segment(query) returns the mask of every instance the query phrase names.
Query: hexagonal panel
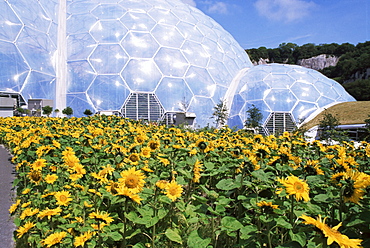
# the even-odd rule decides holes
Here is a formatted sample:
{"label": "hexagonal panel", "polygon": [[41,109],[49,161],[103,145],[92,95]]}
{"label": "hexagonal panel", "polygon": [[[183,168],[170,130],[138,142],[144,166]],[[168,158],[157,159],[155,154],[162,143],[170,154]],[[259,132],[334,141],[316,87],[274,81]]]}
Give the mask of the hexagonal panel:
{"label": "hexagonal panel", "polygon": [[196,117],[195,119],[196,125],[205,126],[208,124],[213,126],[215,120],[211,118],[215,104],[210,98],[202,97],[193,97],[193,98],[190,104],[189,111],[190,112],[196,113]]}
{"label": "hexagonal panel", "polygon": [[79,14],[85,14],[90,13],[91,10],[95,7],[96,7],[97,3],[92,1],[73,1],[71,4],[69,0],[67,3],[67,9],[68,13],[73,13],[74,15]]}
{"label": "hexagonal panel", "polygon": [[162,76],[162,75],[152,60],[143,60],[131,59],[130,61],[124,69],[122,73],[122,76],[132,91],[140,91],[153,92],[155,89]]}
{"label": "hexagonal panel", "polygon": [[274,89],[269,92],[264,100],[270,107],[272,111],[291,111],[293,107],[296,103],[297,102],[297,98],[293,95],[291,91],[287,89]]}
{"label": "hexagonal panel", "polygon": [[191,12],[190,6],[186,5],[184,6],[179,7],[181,8],[173,8],[172,11],[181,21],[186,22],[190,24],[195,24],[199,21],[193,16],[188,14]]}
{"label": "hexagonal panel", "polygon": [[68,59],[71,60],[76,60],[87,59],[96,46],[94,40],[89,33],[81,33],[79,34],[69,35],[67,38],[67,51]]}
{"label": "hexagonal panel", "polygon": [[179,31],[183,36],[185,39],[197,42],[202,42],[204,36],[199,30],[196,25],[180,21],[177,25],[177,27]]}
{"label": "hexagonal panel", "polygon": [[145,13],[128,12],[121,18],[121,22],[130,30],[135,31],[150,31],[156,24],[156,22],[149,16]]}
{"label": "hexagonal panel", "polygon": [[44,10],[38,1],[32,3],[32,4],[27,0],[18,0],[16,1],[12,1],[11,5],[14,10],[22,19],[22,21],[26,26],[36,30],[38,30],[42,32],[47,33],[47,32],[52,20],[50,18]]}
{"label": "hexagonal panel", "polygon": [[185,41],[181,48],[182,51],[185,56],[192,66],[193,65],[202,67],[206,67],[210,59],[210,55],[206,52],[200,43],[196,43],[191,41]]}
{"label": "hexagonal panel", "polygon": [[261,121],[261,124],[264,124],[271,112],[272,111],[270,107],[265,101],[261,100],[255,100],[257,101],[252,100],[251,101],[247,101],[246,103],[241,110],[241,114],[242,120],[246,120],[246,119],[248,116],[247,111],[254,106],[259,109],[263,117]]}
{"label": "hexagonal panel", "polygon": [[213,30],[212,28],[208,26],[203,23],[197,23],[197,26],[202,34],[206,37],[212,40],[213,40],[217,41],[219,37],[217,35]]}
{"label": "hexagonal panel", "polygon": [[34,71],[31,71],[30,75],[27,78],[27,82],[23,87],[21,93],[26,99],[32,98],[51,99],[55,99],[55,77]]}
{"label": "hexagonal panel", "polygon": [[126,9],[131,12],[138,12],[145,13],[145,11],[153,7],[154,6],[150,4],[145,1],[141,0],[124,0],[119,3],[124,9]]}
{"label": "hexagonal panel", "polygon": [[68,104],[67,105],[71,107],[73,110],[73,116],[80,117],[84,116],[83,114],[86,109],[88,109],[94,113],[97,111],[91,103],[90,98],[89,100],[87,96],[85,91],[84,93],[81,93],[67,94],[66,99]]}
{"label": "hexagonal panel", "polygon": [[176,28],[175,26],[166,25],[162,24],[157,24],[153,29],[152,35],[153,35],[156,40],[160,43],[160,45],[176,48],[180,48],[184,40],[184,38],[179,32]]}
{"label": "hexagonal panel", "polygon": [[248,101],[253,100],[265,99],[267,95],[271,92],[271,87],[266,84],[263,82],[255,82],[251,83],[246,83],[240,90],[241,97],[242,95],[246,101],[247,99]]}
{"label": "hexagonal panel", "polygon": [[120,45],[112,44],[102,44],[97,46],[97,47],[92,54],[89,59],[95,70],[99,73],[106,74],[115,73],[119,73],[128,61],[128,55],[124,51]]}
{"label": "hexagonal panel", "polygon": [[122,46],[127,52],[131,57],[140,58],[152,58],[157,51],[159,47],[159,45],[150,33],[134,32],[130,32],[121,42]]}
{"label": "hexagonal panel", "polygon": [[334,99],[323,96],[322,96],[318,99],[317,103],[320,108],[322,108],[328,105],[333,103],[334,101]]}
{"label": "hexagonal panel", "polygon": [[67,66],[68,72],[68,82],[74,82],[67,85],[67,93],[80,92],[86,92],[96,75],[96,74],[88,61],[84,60],[85,61],[72,61],[68,62]]}
{"label": "hexagonal panel", "polygon": [[93,9],[91,13],[96,17],[101,20],[104,19],[119,19],[125,12],[121,6],[116,4],[100,4],[94,9]]}
{"label": "hexagonal panel", "polygon": [[33,29],[25,27],[16,41],[16,45],[23,55],[30,67],[34,70],[52,75],[55,74],[53,61],[50,56],[55,54],[56,49],[53,43],[47,35],[43,33]]}
{"label": "hexagonal panel", "polygon": [[166,48],[162,47],[155,56],[154,60],[159,68],[165,76],[180,77],[182,77],[185,73],[189,65],[182,54],[178,49]]}
{"label": "hexagonal panel", "polygon": [[90,32],[94,39],[100,43],[117,43],[121,41],[121,40],[126,34],[128,30],[126,29],[120,21],[116,20],[110,20],[106,21],[99,21],[95,23]]}
{"label": "hexagonal panel", "polygon": [[1,29],[0,35],[0,39],[8,41],[14,41],[21,29],[22,29],[23,25],[22,23],[14,13],[7,3],[6,1],[1,1],[0,4],[0,10],[1,8],[0,17],[0,31]]}
{"label": "hexagonal panel", "polygon": [[97,110],[119,110],[122,106],[125,100],[130,92],[124,83],[121,77],[117,75],[98,75],[95,79],[88,90],[87,94],[91,100]]}
{"label": "hexagonal panel", "polygon": [[171,25],[175,25],[179,22],[179,18],[174,15],[170,9],[161,9],[156,7],[152,9],[148,12],[148,13],[157,23]]}
{"label": "hexagonal panel", "polygon": [[319,97],[320,97],[320,93],[317,90],[313,85],[314,84],[305,83],[298,81],[291,86],[292,93],[293,91],[294,93],[298,99],[306,101],[315,102],[316,102]]}
{"label": "hexagonal panel", "polygon": [[295,82],[292,78],[285,74],[268,74],[263,80],[266,84],[275,89],[287,89]]}
{"label": "hexagonal panel", "polygon": [[210,60],[210,61],[207,68],[210,74],[213,79],[218,85],[229,86],[230,82],[234,79],[226,68],[225,64],[220,62],[216,60]]}
{"label": "hexagonal panel", "polygon": [[204,38],[202,45],[208,54],[211,54],[212,59],[217,59],[217,60],[222,62],[224,58],[224,52],[217,42],[207,38]]}
{"label": "hexagonal panel", "polygon": [[184,80],[178,78],[178,79],[164,77],[155,92],[155,93],[162,104],[166,111],[178,111],[182,107],[181,104],[184,101],[189,103],[193,95]]}
{"label": "hexagonal panel", "polygon": [[0,91],[14,92],[18,92],[21,88],[29,71],[29,69],[27,65],[21,56],[13,43],[11,43],[0,41],[0,83],[1,81],[0,87]]}
{"label": "hexagonal panel", "polygon": [[185,79],[189,86],[192,91],[193,91],[194,95],[200,96],[213,97],[214,94],[216,89],[216,85],[215,83],[210,76],[207,70],[202,68],[191,66],[186,74]]}
{"label": "hexagonal panel", "polygon": [[298,123],[300,123],[308,117],[314,112],[318,109],[318,106],[314,103],[302,101],[299,101],[292,111],[292,113],[296,120],[294,120]]}
{"label": "hexagonal panel", "polygon": [[96,23],[97,19],[93,16],[90,14],[74,14],[67,18],[67,33],[70,34],[81,33],[85,33],[90,30],[91,27]]}
{"label": "hexagonal panel", "polygon": [[289,72],[288,71],[288,76],[289,75],[296,80],[296,81],[305,83],[309,83],[309,84],[316,81],[316,79],[311,75],[306,72],[308,71],[302,70],[293,70]]}

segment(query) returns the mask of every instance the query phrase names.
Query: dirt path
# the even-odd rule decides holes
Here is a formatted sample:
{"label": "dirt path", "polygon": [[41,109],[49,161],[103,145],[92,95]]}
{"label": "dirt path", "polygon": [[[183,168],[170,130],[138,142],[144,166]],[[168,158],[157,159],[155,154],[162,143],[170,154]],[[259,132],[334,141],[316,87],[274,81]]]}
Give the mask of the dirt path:
{"label": "dirt path", "polygon": [[13,198],[12,183],[14,179],[14,169],[13,165],[9,161],[10,157],[11,157],[7,150],[0,144],[0,248],[9,248],[14,247],[13,237],[13,233],[15,229],[15,226],[9,215],[9,207],[13,204],[12,199]]}

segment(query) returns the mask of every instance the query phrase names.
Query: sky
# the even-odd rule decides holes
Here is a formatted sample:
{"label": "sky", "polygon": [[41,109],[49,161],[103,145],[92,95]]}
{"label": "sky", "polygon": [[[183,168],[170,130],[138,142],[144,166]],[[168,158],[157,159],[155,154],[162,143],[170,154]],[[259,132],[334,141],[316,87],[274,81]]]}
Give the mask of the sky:
{"label": "sky", "polygon": [[242,48],[247,49],[263,47],[272,48],[277,48],[279,44],[291,42],[300,46],[309,43],[313,43],[317,45],[334,43],[341,44],[347,42],[356,45],[370,40],[370,0],[181,0],[184,2],[199,9],[207,15],[211,17],[216,21],[238,41]]}

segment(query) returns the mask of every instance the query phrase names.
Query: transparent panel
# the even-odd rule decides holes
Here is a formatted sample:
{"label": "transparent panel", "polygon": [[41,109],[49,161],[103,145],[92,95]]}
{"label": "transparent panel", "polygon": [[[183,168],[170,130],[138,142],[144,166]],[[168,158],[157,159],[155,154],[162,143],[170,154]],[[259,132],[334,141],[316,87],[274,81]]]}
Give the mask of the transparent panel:
{"label": "transparent panel", "polygon": [[56,51],[56,49],[52,42],[46,34],[37,31],[29,28],[25,28],[22,32],[16,43],[20,51],[21,51],[27,62],[33,70],[50,74],[54,74],[54,66],[53,68],[54,61],[52,61],[52,57]]}
{"label": "transparent panel", "polygon": [[59,5],[58,0],[39,0],[39,1],[41,5],[53,22],[57,23],[58,21],[58,11]]}
{"label": "transparent panel", "polygon": [[121,18],[121,22],[131,31],[150,31],[156,24],[156,22],[149,16],[145,13],[128,12]]}
{"label": "transparent panel", "polygon": [[97,6],[97,3],[95,3],[91,1],[75,1],[67,5],[67,11],[68,13],[79,14],[88,14],[93,8]]}
{"label": "transparent panel", "polygon": [[183,109],[183,105],[188,105],[185,103],[189,103],[193,95],[187,85],[182,79],[170,78],[164,77],[160,83],[155,93],[162,104],[166,111],[178,111]]}
{"label": "transparent panel", "polygon": [[181,49],[183,52],[188,61],[193,65],[202,67],[206,67],[210,59],[210,55],[205,51],[201,44],[190,41],[185,41]]}
{"label": "transparent panel", "polygon": [[185,5],[187,6],[183,6],[175,8],[172,9],[172,12],[182,21],[190,23],[196,23],[198,22],[196,18],[190,14],[191,11],[189,6]]}
{"label": "transparent panel", "polygon": [[259,109],[261,113],[263,116],[261,123],[264,124],[264,123],[271,112],[271,108],[262,100],[259,100],[255,101],[248,101],[244,107],[242,108],[240,116],[244,122],[248,117],[247,111],[254,106]]}
{"label": "transparent panel", "polygon": [[231,82],[233,79],[232,77],[226,68],[224,64],[216,60],[210,60],[210,62],[207,68],[211,76],[218,85],[229,86]]}
{"label": "transparent panel", "polygon": [[86,94],[87,93],[81,93],[77,94],[67,94],[67,98],[66,96],[67,102],[68,104],[67,105],[72,108],[73,112],[73,116],[78,117],[82,117],[85,110],[88,109],[94,113],[96,112],[96,109],[88,102],[90,102],[87,97]]}
{"label": "transparent panel", "polygon": [[193,91],[194,95],[202,96],[211,97],[214,95],[216,89],[216,85],[215,83],[210,76],[206,69],[191,66],[186,74],[185,78],[191,90]]}
{"label": "transparent panel", "polygon": [[189,111],[196,114],[196,118],[195,119],[196,125],[205,126],[208,124],[213,126],[214,121],[215,120],[211,118],[215,104],[210,98],[198,97],[194,97],[190,104]]}
{"label": "transparent panel", "polygon": [[159,68],[165,76],[182,77],[185,73],[189,65],[182,54],[178,49],[166,48],[162,47],[155,56],[154,60]]}
{"label": "transparent panel", "polygon": [[240,114],[240,112],[243,107],[245,103],[245,101],[242,97],[241,95],[237,94],[235,95],[234,96],[233,101],[230,110],[229,115],[232,116]]}
{"label": "transparent panel", "polygon": [[342,102],[351,101],[355,101],[355,98],[352,97],[344,88],[344,87],[339,84],[338,84],[334,86],[334,90],[338,93],[339,97],[335,100],[340,101],[344,101]]}
{"label": "transparent panel", "polygon": [[120,45],[112,44],[111,45],[107,44],[102,44],[97,46],[97,47],[90,57],[90,61],[96,71],[99,73],[105,74],[120,73],[124,66],[128,60],[128,55],[124,51]]}
{"label": "transparent panel", "polygon": [[19,92],[24,81],[28,73],[29,69],[13,43],[4,42],[0,41],[0,90],[3,91],[14,92]]}
{"label": "transparent panel", "polygon": [[155,89],[162,76],[162,75],[152,60],[140,60],[132,59],[125,68],[122,73],[122,76],[132,91],[146,91],[153,92]]}
{"label": "transparent panel", "polygon": [[309,84],[298,81],[290,87],[292,91],[299,100],[310,101],[315,103],[320,96],[320,94],[313,85],[314,84]]}
{"label": "transparent panel", "polygon": [[227,121],[227,125],[231,128],[242,129],[244,126],[244,124],[239,115],[234,116],[230,117]]}
{"label": "transparent panel", "polygon": [[151,34],[147,33],[137,32],[130,32],[122,41],[122,46],[125,50],[131,57],[142,58],[150,58],[154,56],[159,47],[158,43],[154,39]]}
{"label": "transparent panel", "polygon": [[257,83],[249,83],[245,84],[243,88],[240,90],[240,94],[247,100],[254,100],[263,99],[271,92],[271,88],[266,84],[261,82],[260,83],[256,82]]}
{"label": "transparent panel", "polygon": [[244,75],[241,80],[242,82],[246,82],[250,83],[253,82],[257,82],[264,81],[262,80],[266,77],[266,73],[262,70],[259,70],[262,68],[258,68],[256,67],[247,71]]}
{"label": "transparent panel", "polygon": [[331,83],[326,81],[327,80],[323,81],[322,78],[320,81],[316,81],[314,85],[322,95],[326,93],[328,88],[329,88],[333,85]]}
{"label": "transparent panel", "polygon": [[144,12],[152,7],[153,7],[153,5],[146,2],[147,1],[139,0],[124,0],[120,2],[121,6],[123,6],[123,8],[131,12],[133,11],[136,12]]}
{"label": "transparent panel", "polygon": [[99,21],[95,23],[90,32],[94,39],[100,43],[117,43],[121,41],[121,40],[126,34],[128,30],[124,27],[120,21],[116,20],[112,20],[108,21]]}
{"label": "transparent panel", "polygon": [[85,33],[90,30],[97,21],[97,19],[90,14],[83,14],[79,15],[74,15],[70,16],[67,20],[67,33],[70,34],[81,33]]}
{"label": "transparent panel", "polygon": [[179,21],[179,19],[172,13],[170,9],[160,9],[156,7],[156,8],[151,9],[148,13],[157,23],[171,25],[176,25]]}
{"label": "transparent panel", "polygon": [[67,38],[67,48],[68,60],[76,60],[87,59],[96,46],[94,39],[93,39],[89,33],[80,33],[82,34],[69,35]]}
{"label": "transparent panel", "polygon": [[208,54],[211,54],[212,59],[216,59],[220,61],[223,61],[224,56],[224,52],[217,42],[214,41],[210,39],[206,38],[205,38],[202,44],[203,48],[204,47]]}
{"label": "transparent panel", "polygon": [[294,82],[294,80],[290,77],[288,75],[274,74],[268,74],[263,80],[266,84],[275,89],[288,89]]}
{"label": "transparent panel", "polygon": [[317,103],[320,108],[322,108],[326,106],[335,102],[335,100],[334,99],[323,96],[322,96],[318,99]]}
{"label": "transparent panel", "polygon": [[298,69],[290,71],[288,74],[297,81],[300,82],[313,84],[316,80],[311,74],[309,74],[307,69],[303,70],[299,68]]}
{"label": "transparent panel", "polygon": [[82,61],[68,62],[67,66],[68,70],[68,82],[67,91],[68,93],[77,92],[86,92],[88,88],[92,82],[96,74],[93,70],[90,64],[85,60],[86,61]]}
{"label": "transparent panel", "polygon": [[226,59],[229,57],[225,56],[224,59],[225,62],[224,62],[229,72],[233,75],[235,75],[240,71],[241,67],[241,66],[238,65],[234,59]]}
{"label": "transparent panel", "polygon": [[17,14],[19,16],[22,18],[22,22],[27,26],[45,33],[47,33],[51,20],[50,18],[40,5],[38,1],[36,1],[32,4],[30,4],[29,0],[19,0],[15,1],[12,1],[11,5]]}
{"label": "transparent panel", "polygon": [[194,24],[183,22],[182,21],[178,23],[177,26],[178,29],[185,39],[197,42],[202,42],[204,36]]}
{"label": "transparent panel", "polygon": [[55,47],[57,46],[58,32],[58,24],[54,22],[52,22],[49,28],[48,34]]}
{"label": "transparent panel", "polygon": [[0,10],[1,8],[0,15],[0,39],[10,41],[14,41],[23,26],[21,22],[14,13],[8,5],[6,1],[1,1],[0,4]]}
{"label": "transparent panel", "polygon": [[265,100],[266,102],[270,107],[272,111],[291,111],[293,107],[297,101],[296,97],[292,94],[290,90],[278,89],[274,89],[266,96]]}
{"label": "transparent panel", "polygon": [[120,76],[112,75],[98,75],[94,81],[87,92],[87,94],[93,103],[97,110],[119,110],[122,106],[130,91],[125,85],[123,81]]}
{"label": "transparent panel", "polygon": [[176,48],[180,48],[184,40],[184,38],[179,32],[176,28],[175,26],[163,25],[164,24],[159,24],[154,27],[152,33],[154,37],[160,44],[160,45],[172,47]]}
{"label": "transparent panel", "polygon": [[172,2],[172,1],[154,0],[149,0],[151,1],[147,1],[154,5],[156,7],[154,8],[159,8],[170,9],[176,5],[177,5],[176,1],[173,1],[174,2],[176,2],[172,4]]}
{"label": "transparent panel", "polygon": [[92,14],[98,18],[99,19],[119,19],[125,12],[125,11],[120,5],[114,4],[99,4],[93,11],[92,9]]}
{"label": "transparent panel", "polygon": [[220,100],[224,99],[224,97],[226,93],[228,88],[226,87],[221,86],[217,85],[216,88],[216,89],[212,98],[214,102],[219,103],[220,101]]}
{"label": "transparent panel", "polygon": [[293,115],[296,123],[301,123],[315,111],[319,108],[318,107],[315,103],[311,103],[302,101],[300,101],[294,108],[292,112]]}
{"label": "transparent panel", "polygon": [[55,99],[55,77],[50,76],[45,74],[33,71],[32,70],[21,92],[22,95],[27,99],[34,98],[51,99]]}
{"label": "transparent panel", "polygon": [[202,34],[206,37],[212,40],[213,40],[217,41],[219,37],[217,35],[213,30],[212,28],[207,26],[203,23],[198,23],[196,24]]}

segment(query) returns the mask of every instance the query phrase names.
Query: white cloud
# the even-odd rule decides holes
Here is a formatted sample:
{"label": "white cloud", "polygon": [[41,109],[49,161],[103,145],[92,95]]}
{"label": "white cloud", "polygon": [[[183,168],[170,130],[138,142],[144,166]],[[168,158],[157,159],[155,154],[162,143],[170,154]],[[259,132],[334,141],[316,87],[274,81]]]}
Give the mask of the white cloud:
{"label": "white cloud", "polygon": [[301,19],[309,15],[312,8],[316,6],[315,2],[310,1],[300,0],[257,0],[255,3],[255,7],[256,7],[260,15],[267,17],[269,19],[276,21],[290,22]]}
{"label": "white cloud", "polygon": [[228,12],[228,7],[226,3],[222,2],[217,2],[213,3],[208,7],[207,12],[212,13],[227,14]]}
{"label": "white cloud", "polygon": [[191,6],[196,7],[196,2],[193,0],[181,0],[182,2],[190,5]]}

